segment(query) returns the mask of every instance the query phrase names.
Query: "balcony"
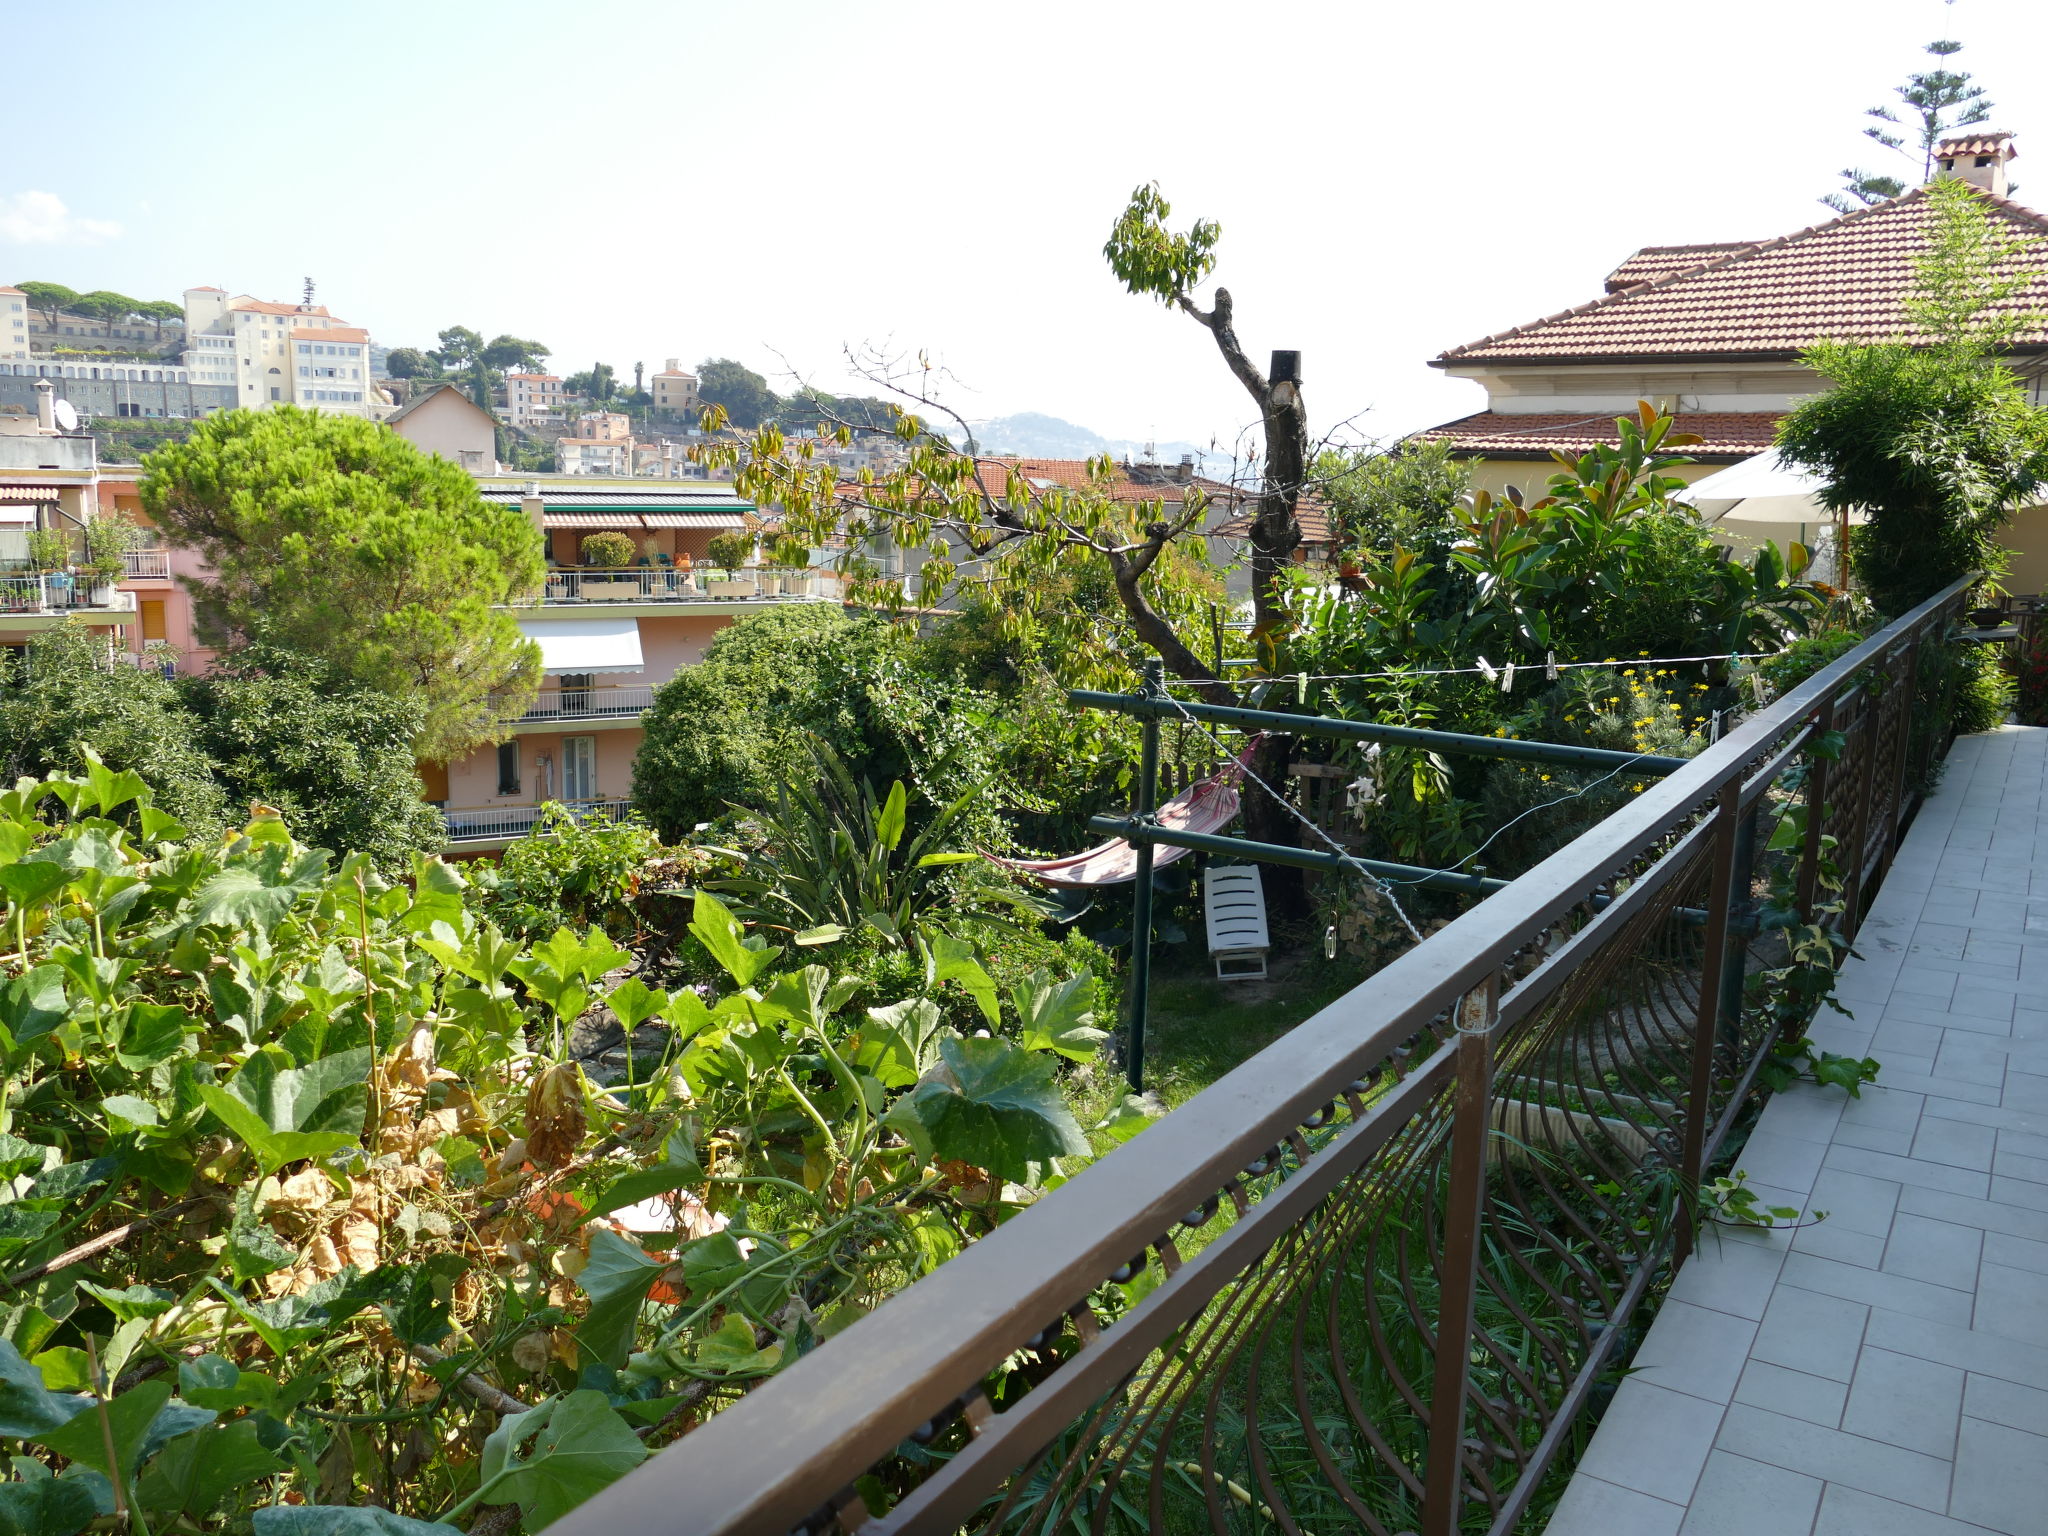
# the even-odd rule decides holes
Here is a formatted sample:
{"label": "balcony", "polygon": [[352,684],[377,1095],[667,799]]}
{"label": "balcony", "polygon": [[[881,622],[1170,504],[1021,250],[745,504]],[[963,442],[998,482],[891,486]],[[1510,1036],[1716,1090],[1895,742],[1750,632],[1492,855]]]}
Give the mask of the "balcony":
{"label": "balcony", "polygon": [[170,574],[168,549],[142,549],[124,552],[125,579],[132,580],[152,579],[167,580]]}
{"label": "balcony", "polygon": [[636,719],[653,704],[654,684],[542,688],[516,723],[522,725],[558,722],[604,720],[622,721]]}
{"label": "balcony", "polygon": [[[544,806],[527,805],[443,810],[443,817],[450,848],[460,850],[466,848],[479,851],[489,846],[500,846],[531,834],[541,818]],[[609,824],[623,820],[632,808],[627,800],[585,802],[557,807],[571,813],[580,824]]]}
{"label": "balcony", "polygon": [[550,569],[542,595],[521,606],[558,605],[749,602],[795,600],[839,600],[842,582],[837,573],[811,569],[748,568],[728,574],[700,566],[694,573],[667,568],[631,569]]}
{"label": "balcony", "polygon": [[[62,573],[0,575],[0,621],[11,619],[61,619],[67,616],[126,613],[134,611],[133,595]],[[104,602],[94,602],[95,595],[110,599]]]}

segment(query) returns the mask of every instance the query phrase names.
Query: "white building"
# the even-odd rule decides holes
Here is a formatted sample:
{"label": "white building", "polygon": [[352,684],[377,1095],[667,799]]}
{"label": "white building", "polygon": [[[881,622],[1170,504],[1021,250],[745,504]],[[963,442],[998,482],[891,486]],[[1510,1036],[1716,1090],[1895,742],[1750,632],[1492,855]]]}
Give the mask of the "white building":
{"label": "white building", "polygon": [[507,406],[506,417],[511,425],[523,430],[564,425],[566,420],[564,383],[561,377],[543,374],[507,373],[506,378]]}
{"label": "white building", "polygon": [[702,410],[702,402],[698,393],[699,377],[679,367],[679,358],[667,358],[665,369],[654,375],[650,381],[653,404],[657,412],[679,417],[693,416]]}
{"label": "white building", "polygon": [[26,358],[30,356],[27,299],[20,289],[9,286],[0,286],[0,358]]}
{"label": "white building", "polygon": [[367,331],[347,325],[322,306],[284,304],[241,296],[232,299],[218,287],[186,289],[186,367],[195,383],[230,385],[238,405],[257,409],[288,402],[337,414],[375,417],[380,398],[371,386],[370,341]]}

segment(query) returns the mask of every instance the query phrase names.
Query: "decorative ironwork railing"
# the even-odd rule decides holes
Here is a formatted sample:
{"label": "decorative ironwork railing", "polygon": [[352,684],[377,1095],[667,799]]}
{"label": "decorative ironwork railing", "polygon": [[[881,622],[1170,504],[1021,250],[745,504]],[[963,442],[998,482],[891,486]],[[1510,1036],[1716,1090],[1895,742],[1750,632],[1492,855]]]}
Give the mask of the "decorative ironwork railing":
{"label": "decorative ironwork railing", "polygon": [[587,687],[548,687],[540,689],[520,718],[521,723],[557,721],[636,718],[652,706],[655,684],[595,685]]}
{"label": "decorative ironwork railing", "polygon": [[731,573],[702,564],[691,571],[663,568],[632,569],[550,568],[541,594],[532,603],[692,602],[794,598],[838,598],[842,581],[834,571],[745,567]]}
{"label": "decorative ironwork railing", "polygon": [[[474,810],[446,810],[443,816],[450,845],[458,845],[467,841],[497,840],[522,837],[532,832],[542,819],[544,806],[508,806]],[[560,807],[581,822],[613,823],[623,819],[633,810],[630,800],[569,803]]]}
{"label": "decorative ironwork railing", "polygon": [[1153,1126],[742,1398],[557,1524],[560,1536],[647,1532],[1422,1532],[1514,1531],[1617,1353],[1617,1339],[1654,1280],[1690,1252],[1690,1196],[1740,1112],[1775,1032],[1742,998],[1746,977],[1784,951],[1753,919],[1773,882],[1817,913],[1840,864],[1843,927],[1852,933],[1947,738],[1955,633],[1968,583],[1958,583],[1798,687]]}

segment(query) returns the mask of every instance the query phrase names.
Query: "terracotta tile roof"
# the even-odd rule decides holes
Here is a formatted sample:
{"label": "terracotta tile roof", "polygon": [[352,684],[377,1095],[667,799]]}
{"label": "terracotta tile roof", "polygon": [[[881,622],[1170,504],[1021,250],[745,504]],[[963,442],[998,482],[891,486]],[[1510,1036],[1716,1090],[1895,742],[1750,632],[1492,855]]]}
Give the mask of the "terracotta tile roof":
{"label": "terracotta tile roof", "polygon": [[[1577,454],[1586,452],[1596,443],[1618,444],[1619,438],[1613,416],[1579,412],[1513,414],[1483,411],[1413,435],[1416,441],[1449,441],[1456,456],[1544,459],[1554,450]],[[1698,434],[1703,442],[1679,451],[1700,460],[1719,461],[1747,458],[1770,448],[1781,413],[1769,412],[1680,413],[1675,418],[1676,430]]]}
{"label": "terracotta tile roof", "polygon": [[369,333],[365,329],[343,326],[334,326],[322,329],[305,327],[292,329],[292,339],[296,341],[314,341],[364,343],[369,342]]}
{"label": "terracotta tile roof", "polygon": [[1749,248],[1758,242],[1732,242],[1645,247],[1631,254],[1605,280],[1605,291],[1611,294],[1693,268],[1718,257]]}
{"label": "terracotta tile roof", "polygon": [[321,317],[330,317],[330,312],[323,306],[308,307],[290,304],[256,300],[252,298],[243,297],[229,304],[229,311],[243,311],[271,315],[309,315]]}
{"label": "terracotta tile roof", "polygon": [[[1083,489],[1090,485],[1087,461],[1007,457],[978,458],[991,494],[1000,497],[1005,493],[1011,472],[1023,476],[1036,489]],[[1108,490],[1111,501],[1126,502],[1158,500],[1176,504],[1183,500],[1184,487],[1175,477],[1176,465],[1116,464]],[[1196,475],[1190,483],[1202,489],[1214,501],[1232,501],[1250,493],[1212,478]]]}
{"label": "terracotta tile roof", "polygon": [[2017,158],[2017,151],[2011,148],[2009,142],[2014,135],[2002,130],[1978,134],[1945,138],[1938,142],[1935,152],[1937,159],[2002,154],[2008,160]]}
{"label": "terracotta tile roof", "polygon": [[558,383],[563,382],[559,376],[525,373],[512,373],[505,376],[508,380],[515,380],[533,382],[551,382]]}
{"label": "terracotta tile roof", "polygon": [[[1930,212],[1923,188],[1779,239],[1745,246],[1658,279],[1446,352],[1431,362],[1439,367],[1468,362],[1574,362],[1727,358],[1752,360],[1789,358],[1821,339],[1878,340],[1905,335],[1901,303],[1912,281],[1912,259],[1924,246]],[[2006,199],[1979,193],[1995,220],[2013,234],[2032,240],[2048,234],[2048,219]],[[2048,312],[2048,272],[2001,306],[2017,314]],[[2048,319],[2033,324],[2018,343],[2021,350],[2048,349]]]}
{"label": "terracotta tile roof", "polygon": [[0,295],[5,295],[19,297],[25,297],[24,291],[18,288],[10,286],[0,286]]}
{"label": "terracotta tile roof", "polygon": [[[1330,545],[1335,537],[1327,509],[1319,503],[1306,498],[1297,505],[1296,518],[1301,528],[1303,545]],[[1208,537],[1249,538],[1256,512],[1248,512],[1210,530]]]}

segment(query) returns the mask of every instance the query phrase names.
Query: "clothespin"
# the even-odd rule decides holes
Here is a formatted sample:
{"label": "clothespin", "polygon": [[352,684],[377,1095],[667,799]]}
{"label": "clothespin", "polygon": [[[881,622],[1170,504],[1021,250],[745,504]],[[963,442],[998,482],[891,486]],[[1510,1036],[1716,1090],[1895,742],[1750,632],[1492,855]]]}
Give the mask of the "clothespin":
{"label": "clothespin", "polygon": [[1306,704],[1308,681],[1308,673],[1297,673],[1297,704]]}
{"label": "clothespin", "polygon": [[1477,667],[1490,685],[1498,682],[1498,670],[1481,654],[1477,659]]}
{"label": "clothespin", "polygon": [[1559,670],[1554,651],[1546,652],[1546,681],[1557,682],[1559,675]]}
{"label": "clothespin", "polygon": [[1503,694],[1512,694],[1517,667],[1511,661],[1505,668],[1501,680],[1500,689]]}

